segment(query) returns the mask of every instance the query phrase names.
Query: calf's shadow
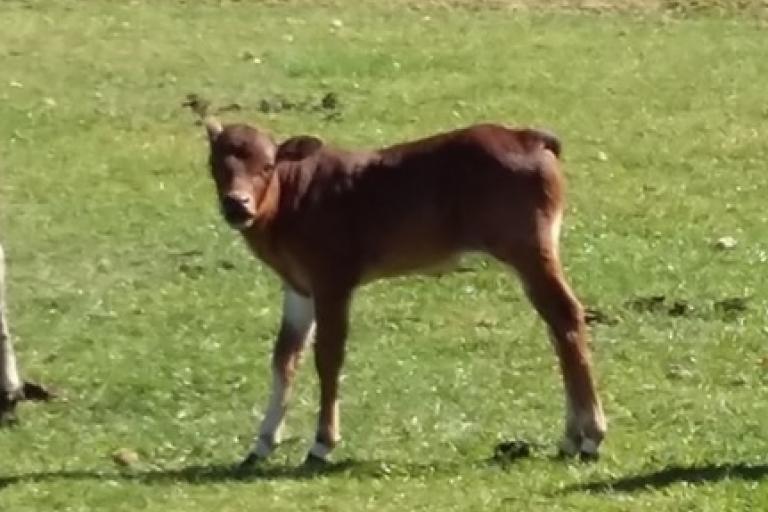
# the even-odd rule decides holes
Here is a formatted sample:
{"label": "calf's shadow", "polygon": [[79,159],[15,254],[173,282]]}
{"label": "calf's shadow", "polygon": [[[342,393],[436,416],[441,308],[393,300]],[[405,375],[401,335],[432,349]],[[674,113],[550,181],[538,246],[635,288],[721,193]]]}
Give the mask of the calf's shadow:
{"label": "calf's shadow", "polygon": [[391,463],[380,460],[362,461],[347,459],[338,462],[323,464],[314,464],[295,466],[267,464],[244,468],[229,464],[191,465],[175,469],[140,469],[126,468],[122,470],[69,470],[27,473],[15,475],[0,475],[0,489],[19,484],[67,480],[121,481],[134,482],[150,485],[171,485],[181,483],[206,485],[215,483],[282,480],[301,480],[346,473],[350,478],[373,479],[401,476],[432,475],[454,475],[465,469],[466,465],[447,462],[430,462],[422,464],[413,464]]}
{"label": "calf's shadow", "polygon": [[[172,485],[182,483],[200,485],[219,483],[280,480],[300,480],[343,474],[351,478],[368,479],[426,476],[454,476],[468,469],[493,468],[509,472],[515,465],[508,463],[501,463],[493,459],[463,463],[444,461],[405,464],[380,460],[361,461],[350,459],[323,465],[288,466],[268,463],[262,466],[243,468],[229,464],[191,465],[175,469],[71,470],[26,473],[16,475],[0,476],[0,490],[13,485],[51,481],[82,480],[135,482],[148,485]],[[554,494],[591,493],[632,493],[664,488],[675,484],[702,485],[728,480],[759,481],[768,478],[768,463],[753,463],[738,462],[688,466],[670,465],[646,472],[609,479],[574,484],[559,490]]]}
{"label": "calf's shadow", "polygon": [[702,485],[727,480],[758,481],[768,478],[768,463],[744,463],[718,463],[702,465],[670,465],[656,470],[612,479],[600,480],[572,485],[564,488],[559,494],[566,494],[578,492],[601,493],[605,494],[614,493],[629,493],[653,490],[665,488],[675,484]]}

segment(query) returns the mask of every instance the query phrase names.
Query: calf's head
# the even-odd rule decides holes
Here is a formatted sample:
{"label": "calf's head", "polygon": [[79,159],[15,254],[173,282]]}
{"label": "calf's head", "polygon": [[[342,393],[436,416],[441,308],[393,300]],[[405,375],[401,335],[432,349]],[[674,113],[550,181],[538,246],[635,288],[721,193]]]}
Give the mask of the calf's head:
{"label": "calf's head", "polygon": [[277,147],[271,136],[243,123],[223,126],[215,119],[208,118],[205,122],[210,144],[210,167],[215,184],[222,213],[226,221],[235,229],[242,230],[250,228],[269,212],[276,205],[278,181],[274,177],[275,160]]}

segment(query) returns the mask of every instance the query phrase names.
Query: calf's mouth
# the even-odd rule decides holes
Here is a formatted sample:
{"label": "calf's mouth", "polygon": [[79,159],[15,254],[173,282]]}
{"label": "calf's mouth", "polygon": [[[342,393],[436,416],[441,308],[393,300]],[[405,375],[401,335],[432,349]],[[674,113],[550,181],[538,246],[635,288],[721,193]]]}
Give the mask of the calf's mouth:
{"label": "calf's mouth", "polygon": [[255,215],[250,206],[251,201],[250,198],[229,195],[222,198],[220,206],[223,217],[232,228],[241,230],[249,227],[254,223]]}

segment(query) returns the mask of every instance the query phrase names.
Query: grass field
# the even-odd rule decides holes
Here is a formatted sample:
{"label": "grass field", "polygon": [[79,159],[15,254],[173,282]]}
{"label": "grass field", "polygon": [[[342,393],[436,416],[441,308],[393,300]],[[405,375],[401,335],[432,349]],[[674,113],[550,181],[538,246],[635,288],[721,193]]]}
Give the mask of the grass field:
{"label": "grass field", "polygon": [[[23,406],[21,428],[0,432],[0,511],[154,510],[159,511],[322,510],[719,511],[768,509],[768,121],[765,17],[718,10],[496,10],[476,3],[338,2],[95,2],[4,1],[0,7],[0,234],[9,258],[12,327],[25,374],[59,388],[63,398],[48,406]],[[311,132],[343,146],[377,146],[485,119],[548,127],[564,139],[571,198],[562,243],[569,274],[579,296],[599,316],[592,329],[595,361],[610,426],[602,460],[592,465],[552,459],[562,426],[561,388],[555,360],[541,324],[523,298],[518,283],[493,262],[472,256],[459,271],[436,279],[415,277],[371,284],[357,295],[343,389],[341,446],[336,453],[338,463],[319,473],[298,468],[314,431],[316,378],[311,364],[305,365],[288,422],[289,440],[264,467],[242,474],[230,469],[245,452],[269,391],[268,358],[279,315],[280,285],[220,220],[205,163],[207,148],[201,129],[180,105],[187,93],[198,93],[220,107],[237,104],[224,118],[250,120],[283,136]],[[522,438],[535,445],[530,457],[514,461],[491,460],[496,442]],[[124,468],[111,457],[120,448],[136,452],[140,460]],[[717,249],[722,236],[737,241],[731,249]],[[336,105],[319,105],[329,92],[339,101]]]}

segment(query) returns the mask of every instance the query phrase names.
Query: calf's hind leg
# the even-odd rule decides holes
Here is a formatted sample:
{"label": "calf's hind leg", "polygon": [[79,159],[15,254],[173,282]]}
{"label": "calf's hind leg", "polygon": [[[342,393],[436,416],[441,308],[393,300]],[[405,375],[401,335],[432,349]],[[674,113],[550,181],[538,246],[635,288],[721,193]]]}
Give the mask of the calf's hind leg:
{"label": "calf's hind leg", "polygon": [[498,253],[494,255],[512,266],[521,277],[527,295],[537,311],[547,324],[559,363],[564,383],[566,403],[566,421],[565,434],[560,446],[561,454],[572,455],[578,453],[584,458],[596,458],[606,431],[606,423],[592,374],[589,349],[587,343],[587,331],[582,307],[566,282],[557,253],[557,243],[547,241],[539,246]]}

